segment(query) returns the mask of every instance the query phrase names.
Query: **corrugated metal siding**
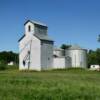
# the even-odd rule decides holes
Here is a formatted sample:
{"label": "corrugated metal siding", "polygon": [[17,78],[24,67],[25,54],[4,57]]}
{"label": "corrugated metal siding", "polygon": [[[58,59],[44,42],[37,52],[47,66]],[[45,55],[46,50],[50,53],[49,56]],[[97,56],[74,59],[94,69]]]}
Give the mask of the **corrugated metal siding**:
{"label": "corrugated metal siding", "polygon": [[41,44],[41,66],[43,70],[50,69],[52,68],[53,60],[53,43],[51,42],[46,41],[42,41]]}
{"label": "corrugated metal siding", "polygon": [[66,58],[67,56],[71,57],[72,61],[72,67],[81,67],[86,68],[87,66],[87,54],[86,50],[81,50],[83,49],[79,50],[66,50]]}
{"label": "corrugated metal siding", "polygon": [[58,58],[54,58],[53,61],[54,61],[53,66],[54,69],[64,69],[66,64],[66,62],[65,57],[56,57]]}

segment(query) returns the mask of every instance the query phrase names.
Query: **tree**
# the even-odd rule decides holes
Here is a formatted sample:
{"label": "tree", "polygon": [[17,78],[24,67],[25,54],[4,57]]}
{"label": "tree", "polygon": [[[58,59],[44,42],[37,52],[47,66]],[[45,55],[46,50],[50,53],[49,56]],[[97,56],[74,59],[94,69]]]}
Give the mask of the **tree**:
{"label": "tree", "polygon": [[16,53],[11,52],[13,51],[6,52],[8,51],[2,51],[4,52],[0,52],[0,63],[3,64],[1,63],[6,64],[12,61],[17,64],[18,64],[19,59],[18,58],[18,54]]}
{"label": "tree", "polygon": [[62,44],[60,48],[65,50],[66,49],[67,49],[72,46],[70,45]]}
{"label": "tree", "polygon": [[88,61],[88,67],[90,67],[90,65],[95,65],[93,64],[100,65],[100,48],[97,48],[95,51],[91,50],[90,49],[87,55]]}
{"label": "tree", "polygon": [[90,67],[90,65],[97,64],[96,56],[96,52],[92,50],[89,50],[89,51],[87,55],[88,67]]}

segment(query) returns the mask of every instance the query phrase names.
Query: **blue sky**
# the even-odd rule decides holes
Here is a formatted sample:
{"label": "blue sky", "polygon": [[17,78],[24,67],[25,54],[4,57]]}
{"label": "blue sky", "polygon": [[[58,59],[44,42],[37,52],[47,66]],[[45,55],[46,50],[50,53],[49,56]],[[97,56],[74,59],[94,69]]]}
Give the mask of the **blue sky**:
{"label": "blue sky", "polygon": [[51,38],[54,39],[56,47],[57,46],[59,46],[64,43],[69,44],[77,44],[84,48],[91,49],[95,49],[100,47],[100,43],[97,42],[98,33],[99,35],[100,33],[100,0],[0,0],[0,45],[0,51],[2,51],[6,50],[7,51],[11,50],[15,52],[18,52],[18,40],[24,33],[24,22],[29,19],[33,20],[40,21],[47,24],[49,28],[48,29],[48,33]]}

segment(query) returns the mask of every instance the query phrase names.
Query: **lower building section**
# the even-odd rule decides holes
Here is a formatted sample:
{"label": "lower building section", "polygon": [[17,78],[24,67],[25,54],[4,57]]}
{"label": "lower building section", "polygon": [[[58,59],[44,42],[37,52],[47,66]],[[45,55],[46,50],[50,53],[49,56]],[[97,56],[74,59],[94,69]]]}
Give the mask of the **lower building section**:
{"label": "lower building section", "polygon": [[56,69],[62,69],[66,68],[66,62],[65,57],[55,57],[53,60],[53,68]]}
{"label": "lower building section", "polygon": [[54,62],[53,66],[54,70],[56,67],[56,69],[69,68],[71,67],[76,68],[86,68],[87,66],[87,50],[86,49],[82,49],[82,48],[76,45],[74,45],[68,48],[69,49],[63,50],[58,48],[54,49],[54,53],[53,64]]}
{"label": "lower building section", "polygon": [[87,51],[85,49],[81,49],[77,47],[76,49],[75,47],[65,50],[65,51],[61,49],[54,49],[53,51],[53,44],[48,42],[42,42],[41,45],[42,46],[37,48],[37,47],[36,45],[34,49],[33,47],[34,47],[33,45],[32,49],[30,53],[29,49],[25,48],[27,49],[22,52],[24,53],[20,53],[19,60],[20,58],[19,67],[20,65],[19,69],[22,70],[34,70],[38,71],[45,70],[60,69],[73,68],[86,68],[87,66]]}

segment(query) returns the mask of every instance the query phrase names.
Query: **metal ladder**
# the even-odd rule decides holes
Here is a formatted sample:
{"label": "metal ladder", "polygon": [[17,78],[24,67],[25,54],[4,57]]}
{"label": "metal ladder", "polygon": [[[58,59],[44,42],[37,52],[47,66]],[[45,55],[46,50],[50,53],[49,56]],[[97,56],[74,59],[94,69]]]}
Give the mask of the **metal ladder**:
{"label": "metal ladder", "polygon": [[25,66],[27,62],[28,64],[28,70],[30,66],[30,60],[31,50],[32,40],[30,40],[24,47],[21,51],[20,53],[22,53],[22,51],[26,48],[27,44],[28,46],[30,42],[30,48],[28,52],[27,50],[27,53],[24,58],[23,61],[23,65]]}

